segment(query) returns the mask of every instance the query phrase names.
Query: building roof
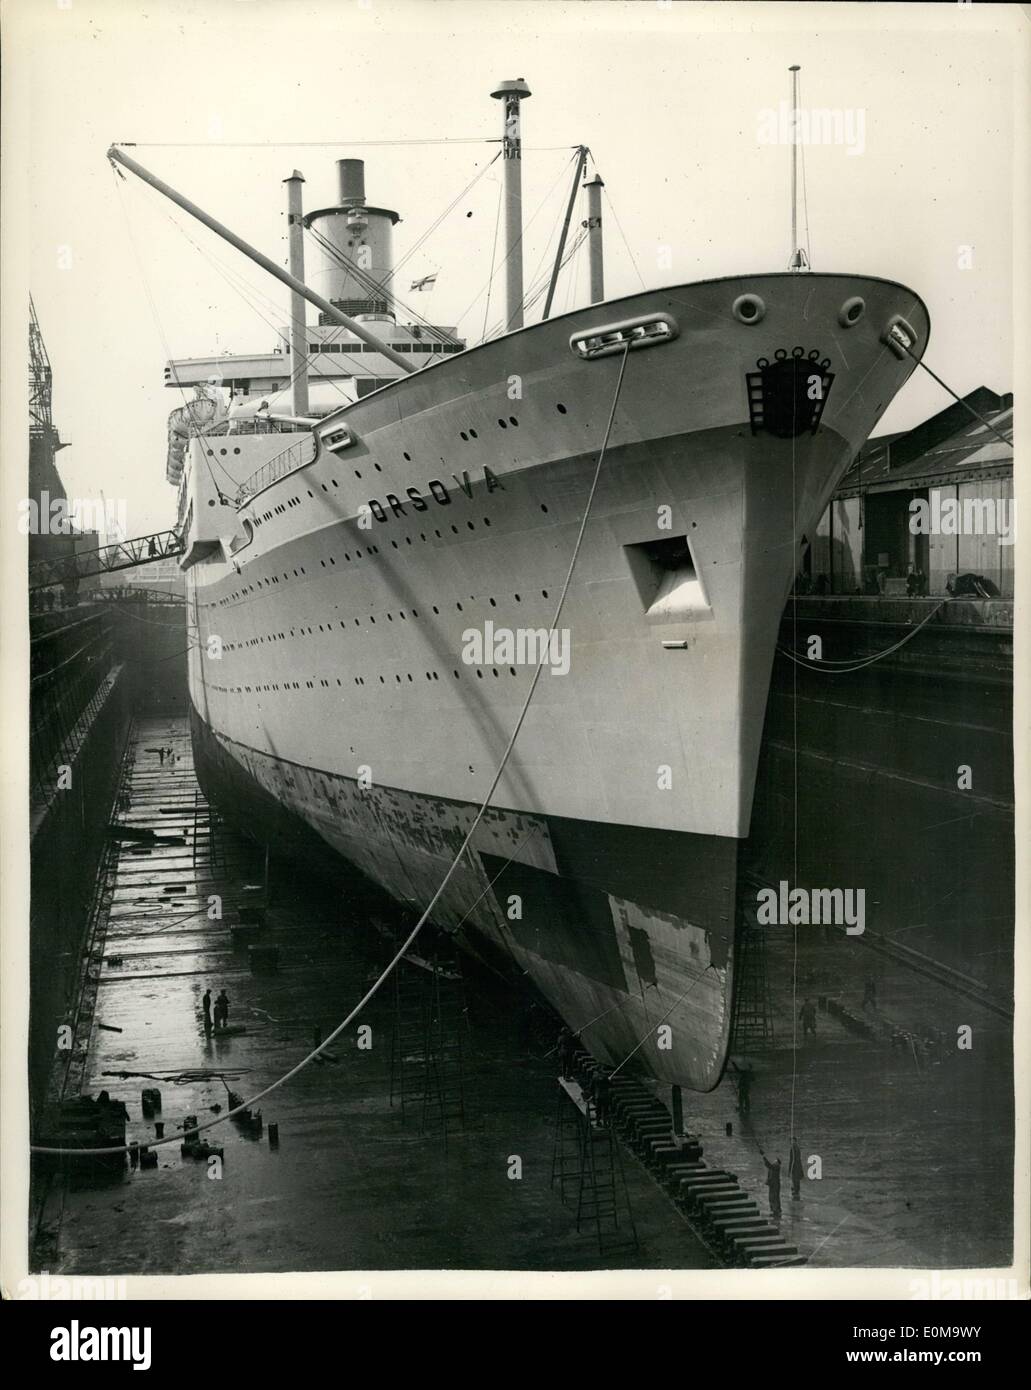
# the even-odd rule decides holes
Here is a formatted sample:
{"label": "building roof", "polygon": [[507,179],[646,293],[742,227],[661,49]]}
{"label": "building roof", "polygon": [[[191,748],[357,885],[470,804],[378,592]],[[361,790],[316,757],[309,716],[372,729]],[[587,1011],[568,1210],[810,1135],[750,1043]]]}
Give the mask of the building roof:
{"label": "building roof", "polygon": [[[1013,394],[999,395],[983,385],[911,430],[874,438],[862,449],[834,495],[851,496],[861,492],[919,488],[928,485],[1011,475],[1013,464],[1012,431]],[[1011,440],[1008,446],[971,414],[971,409]]]}

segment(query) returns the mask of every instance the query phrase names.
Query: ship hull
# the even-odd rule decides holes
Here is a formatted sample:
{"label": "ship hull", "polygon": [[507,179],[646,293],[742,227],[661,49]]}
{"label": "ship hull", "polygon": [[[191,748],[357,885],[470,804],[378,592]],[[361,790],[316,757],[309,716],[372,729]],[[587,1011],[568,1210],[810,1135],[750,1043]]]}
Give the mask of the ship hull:
{"label": "ship hull", "polygon": [[[633,1053],[646,1070],[668,1081],[707,1091],[720,1080],[728,1039],[733,968],[733,933],[737,840],[493,810],[484,820],[434,912],[434,922],[488,964],[504,962],[527,975],[596,1056],[614,1066]],[[418,913],[438,888],[477,812],[476,805],[382,789],[361,789],[351,781],[219,741],[194,711],[192,725],[195,764],[202,789],[235,823],[269,841],[286,857],[347,873],[356,870],[404,907]]]}
{"label": "ship hull", "polygon": [[[718,1083],[728,1047],[733,987],[737,842],[747,835],[778,620],[805,544],[844,470],[911,369],[880,341],[893,314],[913,321],[918,350],[926,339],[926,311],[902,286],[850,277],[780,277],[687,286],[569,315],[478,348],[372,395],[322,424],[309,461],[248,496],[238,515],[247,539],[188,568],[189,597],[198,640],[189,660],[199,766],[217,800],[244,805],[268,797],[399,901],[420,910],[435,894],[499,767],[537,665],[496,646],[498,634],[550,631],[597,469],[598,484],[560,621],[568,658],[544,670],[486,818],[433,913],[443,928],[477,933],[518,963],[599,1055],[616,1064],[632,1053],[659,1078],[705,1091]],[[571,334],[662,313],[678,325],[675,339],[638,351],[583,362],[568,347]],[[797,349],[813,362],[819,411],[797,395],[756,408],[756,366]],[[732,310],[744,292],[761,296],[761,323],[743,324]],[[866,317],[845,330],[841,311],[861,290]],[[328,444],[345,422],[353,443],[337,455]],[[233,440],[217,441],[229,467]]]}

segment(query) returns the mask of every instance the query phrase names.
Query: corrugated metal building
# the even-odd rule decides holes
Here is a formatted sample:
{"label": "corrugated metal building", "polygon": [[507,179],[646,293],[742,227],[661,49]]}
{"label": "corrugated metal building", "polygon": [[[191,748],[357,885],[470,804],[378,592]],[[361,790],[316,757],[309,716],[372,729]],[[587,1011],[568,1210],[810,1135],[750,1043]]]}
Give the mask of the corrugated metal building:
{"label": "corrugated metal building", "polygon": [[[820,522],[806,560],[801,589],[840,594],[903,595],[908,593],[945,594],[950,580],[967,572],[990,580],[1004,597],[1013,597],[1016,524],[1013,496],[1013,450],[956,402],[909,432],[873,439],[857,457]],[[963,400],[1011,442],[1013,394],[1001,396],[982,386]]]}

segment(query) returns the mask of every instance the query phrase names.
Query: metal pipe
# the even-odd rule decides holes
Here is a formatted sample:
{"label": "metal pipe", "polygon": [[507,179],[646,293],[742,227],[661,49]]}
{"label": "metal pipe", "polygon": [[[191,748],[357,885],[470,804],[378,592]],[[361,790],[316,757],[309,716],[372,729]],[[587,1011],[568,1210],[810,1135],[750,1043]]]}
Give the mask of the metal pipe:
{"label": "metal pipe", "polygon": [[503,102],[503,124],[502,145],[504,168],[505,232],[506,242],[506,332],[523,328],[523,284],[520,101],[531,95],[528,85],[521,79],[503,81],[491,95]]}
{"label": "metal pipe", "polygon": [[334,322],[343,326],[408,375],[416,370],[415,366],[378,337],[363,324],[353,319],[291,275],[141,165],[116,146],[112,146],[107,152],[109,159],[125,167],[233,246],[290,289],[300,294]]}
{"label": "metal pipe", "polygon": [[601,176],[597,176],[585,185],[588,196],[588,212],[587,225],[589,236],[590,290],[590,303],[598,303],[604,300],[604,271],[601,191],[604,186]]}
{"label": "metal pipe", "polygon": [[[306,310],[304,297],[296,290],[291,292],[290,311],[291,316],[289,337],[292,392],[292,409],[295,416],[307,416],[309,409]],[[302,195],[303,175],[297,170],[286,180],[289,259],[290,274],[300,282],[304,282],[303,208]]]}
{"label": "metal pipe", "polygon": [[580,145],[570,194],[558,246],[553,270],[542,317],[542,322],[549,318],[554,295],[561,267],[569,227],[577,192],[584,168],[588,151],[586,147]]}

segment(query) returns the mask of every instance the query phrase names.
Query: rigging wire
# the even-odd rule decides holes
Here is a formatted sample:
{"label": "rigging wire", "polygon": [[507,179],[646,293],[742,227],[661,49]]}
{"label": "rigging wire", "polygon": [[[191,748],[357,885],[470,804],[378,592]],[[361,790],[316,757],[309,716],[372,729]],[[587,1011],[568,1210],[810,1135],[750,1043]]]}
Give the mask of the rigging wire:
{"label": "rigging wire", "polygon": [[694,987],[709,971],[715,969],[711,963],[698,973],[681,996],[675,1000],[661,1017],[654,1023],[650,1023],[648,1029],[635,1046],[609,1074],[611,1078],[615,1076],[640,1049],[653,1033],[684,1000]]}
{"label": "rigging wire", "polygon": [[400,259],[387,277],[387,282],[400,270],[434,233],[459,203],[471,192],[473,188],[487,173],[497,160],[501,157],[502,151],[499,149],[494,156],[473,178],[413,245]]}
{"label": "rigging wire", "polygon": [[117,148],[203,148],[208,149],[321,148],[415,146],[474,144],[502,144],[501,139],[496,137],[444,138],[430,138],[399,140],[358,140],[351,137],[329,141],[257,141],[241,142],[217,140],[168,142],[112,141]]}
{"label": "rigging wire", "polygon": [[1013,445],[1012,440],[1004,434],[960,396],[919,357],[900,339],[894,337],[892,341],[898,343],[917,364],[959,404],[963,406],[968,412],[1003,443],[1012,449]]}
{"label": "rigging wire", "polygon": [[[522,232],[515,245],[507,251],[497,268],[497,274],[507,262],[512,253],[522,246],[527,233],[542,209],[566,173],[568,166],[576,156],[579,147],[575,147],[571,156],[562,166],[555,180],[522,228]],[[456,320],[456,328],[462,321],[489,287],[489,283],[480,289]]]}
{"label": "rigging wire", "polygon": [[[808,210],[806,175],[805,148],[805,142],[799,142],[801,175],[806,247],[806,253],[810,270],[813,264]],[[797,89],[800,95],[801,83],[799,79]],[[799,95],[799,108],[801,108],[801,100]]]}
{"label": "rigging wire", "polygon": [[487,284],[487,290],[485,302],[483,326],[480,339],[481,343],[486,340],[487,326],[495,267],[503,189],[502,183],[498,181],[498,195],[491,256],[490,269]]}
{"label": "rigging wire", "polygon": [[[251,1097],[212,1120],[159,1140],[149,1141],[145,1147],[156,1148],[202,1132],[235,1116],[283,1085],[310,1064],[345,1030],[377,993],[409,950],[439,901],[484,818],[504,774],[541,677],[547,654],[542,653],[508,742],[489,787],[457,852],[429,902],[412,929],[387,965],[356,1005],[322,1042],[285,1073]],[[622,389],[629,349],[629,342],[624,345],[608,418],[577,536],[551,624],[552,629],[557,628],[572,581],[596,495]],[[31,1145],[31,1152],[71,1156],[86,1154],[100,1155],[126,1153],[131,1145],[119,1145],[97,1148],[66,1148],[59,1146]]]}
{"label": "rigging wire", "polygon": [[[635,272],[641,283],[642,289],[647,289],[644,279],[640,271],[627,238],[617,214],[607,187],[603,181],[602,192],[614,219]],[[596,162],[595,164],[595,173],[600,177]]]}

